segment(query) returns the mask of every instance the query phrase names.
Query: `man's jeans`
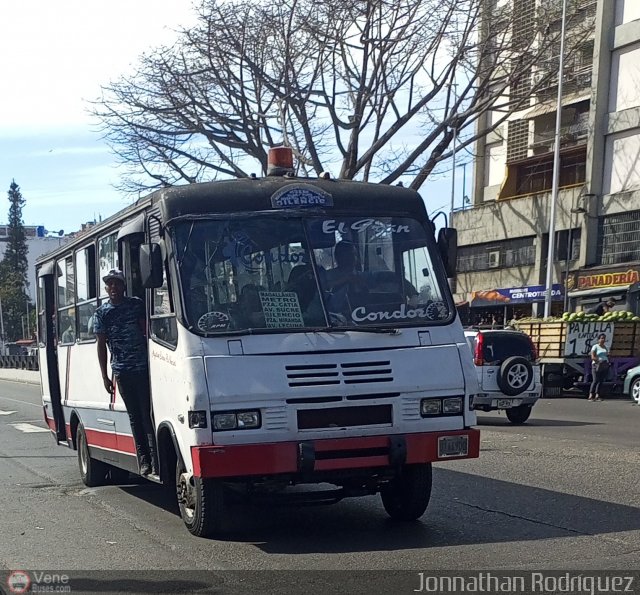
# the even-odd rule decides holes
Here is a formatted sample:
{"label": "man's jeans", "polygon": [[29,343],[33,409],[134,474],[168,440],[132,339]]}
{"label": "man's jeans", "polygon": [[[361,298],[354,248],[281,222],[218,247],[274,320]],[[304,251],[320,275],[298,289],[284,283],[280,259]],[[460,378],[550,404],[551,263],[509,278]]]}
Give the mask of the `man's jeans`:
{"label": "man's jeans", "polygon": [[119,372],[115,373],[117,388],[121,395],[126,407],[136,447],[137,458],[140,465],[150,464],[157,473],[157,462],[154,433],[155,434],[151,419],[150,390],[148,370],[129,372]]}

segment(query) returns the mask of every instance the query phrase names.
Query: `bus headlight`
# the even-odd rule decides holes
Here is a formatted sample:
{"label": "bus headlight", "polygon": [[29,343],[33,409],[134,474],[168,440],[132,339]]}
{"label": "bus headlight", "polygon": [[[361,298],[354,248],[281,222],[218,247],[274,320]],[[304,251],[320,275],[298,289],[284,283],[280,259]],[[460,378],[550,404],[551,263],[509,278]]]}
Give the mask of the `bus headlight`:
{"label": "bus headlight", "polygon": [[237,425],[239,429],[248,428],[259,428],[261,424],[260,413],[259,411],[250,411],[246,412],[239,412],[237,415]]}
{"label": "bus headlight", "polygon": [[255,429],[261,427],[261,416],[259,410],[252,410],[248,411],[229,412],[219,413],[213,413],[213,427],[214,431],[220,431],[248,429]]}
{"label": "bus headlight", "polygon": [[422,399],[420,405],[420,411],[422,416],[430,416],[439,415],[441,412],[441,400],[436,398],[431,398],[427,399]]}
{"label": "bus headlight", "polygon": [[451,398],[447,398],[443,399],[442,405],[443,413],[446,414],[461,413],[463,408],[463,401],[462,397],[455,397]]}

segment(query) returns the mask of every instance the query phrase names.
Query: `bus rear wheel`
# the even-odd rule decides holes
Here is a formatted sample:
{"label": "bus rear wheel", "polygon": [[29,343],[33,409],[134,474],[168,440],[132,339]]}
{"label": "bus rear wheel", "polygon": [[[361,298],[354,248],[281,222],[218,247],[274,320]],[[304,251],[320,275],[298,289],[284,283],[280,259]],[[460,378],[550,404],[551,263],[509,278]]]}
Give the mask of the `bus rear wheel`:
{"label": "bus rear wheel", "polygon": [[78,453],[78,460],[81,478],[84,484],[88,487],[97,487],[105,484],[108,468],[106,464],[101,461],[91,458],[87,441],[86,433],[82,424],[79,422],[76,433],[76,442]]}
{"label": "bus rear wheel", "polygon": [[182,520],[190,533],[198,537],[211,537],[223,531],[224,502],[222,481],[195,477],[187,472],[182,461],[178,460],[176,467],[176,488],[178,504]]}
{"label": "bus rear wheel", "polygon": [[402,468],[398,475],[382,488],[380,493],[384,508],[391,518],[395,520],[410,521],[420,518],[425,512],[429,503],[432,489],[432,466],[430,462],[425,464],[407,465]]}

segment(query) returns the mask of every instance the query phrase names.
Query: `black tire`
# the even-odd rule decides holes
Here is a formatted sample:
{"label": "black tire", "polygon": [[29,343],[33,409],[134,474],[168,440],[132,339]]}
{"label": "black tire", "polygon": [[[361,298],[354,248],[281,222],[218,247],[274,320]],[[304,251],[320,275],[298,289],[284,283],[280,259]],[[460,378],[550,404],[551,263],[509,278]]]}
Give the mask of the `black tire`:
{"label": "black tire", "polygon": [[630,398],[634,401],[640,406],[640,377],[635,377],[631,383],[629,393]]}
{"label": "black tire", "polygon": [[510,422],[517,425],[523,424],[527,421],[530,416],[532,409],[532,405],[522,405],[505,410],[506,415]]}
{"label": "black tire", "polygon": [[95,487],[105,485],[109,466],[101,461],[91,458],[85,432],[83,425],[79,422],[76,432],[76,442],[78,454],[78,462],[82,481],[88,487]]}
{"label": "black tire", "polygon": [[514,356],[506,359],[502,364],[498,373],[497,382],[502,392],[506,395],[511,396],[515,396],[525,391],[530,385],[533,379],[533,368],[531,362],[524,357]]}
{"label": "black tire", "polygon": [[425,512],[429,503],[432,489],[432,466],[430,462],[425,464],[407,465],[403,467],[398,475],[386,485],[382,489],[380,493],[383,505],[389,516],[394,520],[407,521],[412,521],[421,517]]}
{"label": "black tire", "polygon": [[191,534],[198,537],[210,537],[223,532],[224,499],[222,482],[218,480],[206,479],[195,477],[190,477],[190,482],[184,478],[185,468],[181,460],[178,460],[176,466],[176,490],[180,515],[185,525]]}

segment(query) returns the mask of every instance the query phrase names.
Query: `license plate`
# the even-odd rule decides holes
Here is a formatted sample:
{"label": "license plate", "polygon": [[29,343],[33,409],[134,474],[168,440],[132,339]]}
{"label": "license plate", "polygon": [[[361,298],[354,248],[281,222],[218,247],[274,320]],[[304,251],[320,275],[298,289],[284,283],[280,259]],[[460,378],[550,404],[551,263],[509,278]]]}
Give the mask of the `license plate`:
{"label": "license plate", "polygon": [[511,399],[498,399],[497,402],[497,407],[502,408],[511,408],[513,404],[513,400]]}
{"label": "license plate", "polygon": [[450,436],[440,437],[438,440],[438,458],[465,456],[468,454],[468,436],[464,435],[458,436]]}

